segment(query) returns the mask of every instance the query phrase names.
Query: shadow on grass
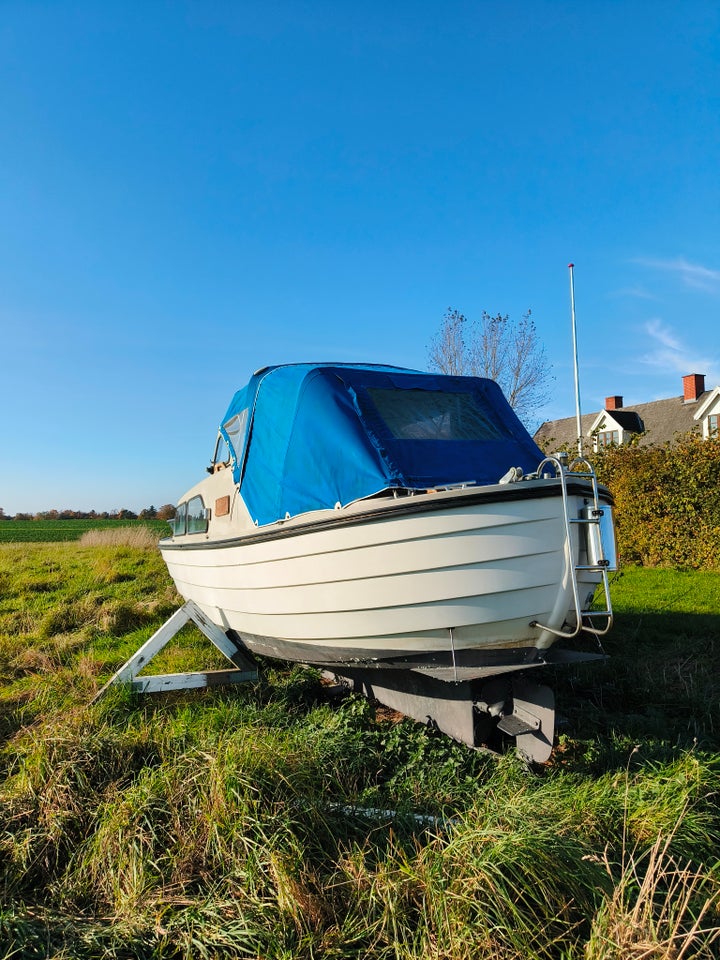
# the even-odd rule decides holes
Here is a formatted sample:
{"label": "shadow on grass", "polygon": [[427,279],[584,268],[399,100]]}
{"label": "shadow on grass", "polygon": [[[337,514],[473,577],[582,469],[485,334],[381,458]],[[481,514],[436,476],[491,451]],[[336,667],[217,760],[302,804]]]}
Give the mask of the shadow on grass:
{"label": "shadow on grass", "polygon": [[642,744],[641,753],[645,760],[667,761],[675,750],[695,747],[712,751],[720,749],[720,672],[717,667],[720,650],[720,614],[633,611],[617,614],[614,630],[602,643],[608,659],[600,664],[581,664],[574,668],[556,668],[548,681],[556,691],[559,718],[558,731],[561,745],[574,742],[573,754],[583,753],[583,744],[596,769],[609,770],[624,765],[633,743]]}

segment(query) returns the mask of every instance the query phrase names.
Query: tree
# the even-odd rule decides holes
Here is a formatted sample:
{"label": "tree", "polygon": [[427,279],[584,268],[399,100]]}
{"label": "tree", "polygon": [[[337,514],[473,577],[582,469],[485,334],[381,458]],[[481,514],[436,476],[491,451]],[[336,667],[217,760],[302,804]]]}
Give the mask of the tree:
{"label": "tree", "polygon": [[156,513],[157,519],[166,520],[173,519],[175,515],[176,509],[174,505],[170,504],[166,504],[158,508]]}
{"label": "tree", "polygon": [[432,368],[453,376],[468,375],[486,377],[497,382],[516,413],[522,419],[526,419],[550,400],[549,388],[553,379],[530,309],[517,320],[511,320],[508,314],[491,316],[484,310],[479,321],[471,321],[456,309],[447,308],[439,330],[428,347],[428,359]]}

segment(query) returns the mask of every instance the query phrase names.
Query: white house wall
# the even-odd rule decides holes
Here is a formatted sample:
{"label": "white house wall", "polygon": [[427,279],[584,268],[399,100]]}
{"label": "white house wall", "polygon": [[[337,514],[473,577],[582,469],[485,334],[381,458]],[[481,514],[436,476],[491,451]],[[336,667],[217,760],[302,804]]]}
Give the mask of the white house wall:
{"label": "white house wall", "polygon": [[709,417],[713,415],[720,415],[720,386],[716,386],[699,408],[695,415],[695,420],[701,422],[702,426],[702,436],[707,439],[709,436]]}

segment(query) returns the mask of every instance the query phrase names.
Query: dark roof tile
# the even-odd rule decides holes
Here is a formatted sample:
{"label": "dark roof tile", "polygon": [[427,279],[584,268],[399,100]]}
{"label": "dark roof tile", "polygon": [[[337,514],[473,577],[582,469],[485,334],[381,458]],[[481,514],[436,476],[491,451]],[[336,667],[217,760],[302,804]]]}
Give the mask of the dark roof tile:
{"label": "dark roof tile", "polygon": [[607,412],[623,430],[634,433],[642,433],[644,429],[643,423],[636,411],[624,408],[610,411]]}

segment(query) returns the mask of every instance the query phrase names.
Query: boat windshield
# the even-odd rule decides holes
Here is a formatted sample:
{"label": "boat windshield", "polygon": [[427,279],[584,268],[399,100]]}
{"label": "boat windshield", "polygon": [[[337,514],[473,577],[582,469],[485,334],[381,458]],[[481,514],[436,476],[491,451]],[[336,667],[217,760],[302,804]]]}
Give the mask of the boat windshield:
{"label": "boat windshield", "polygon": [[220,465],[227,465],[230,461],[230,453],[227,442],[222,433],[219,433],[216,443],[215,448],[211,462],[213,466]]}
{"label": "boat windshield", "polygon": [[223,425],[224,434],[228,442],[230,451],[234,452],[236,458],[238,459],[243,448],[248,417],[248,408],[245,408],[233,416],[227,421]]}

